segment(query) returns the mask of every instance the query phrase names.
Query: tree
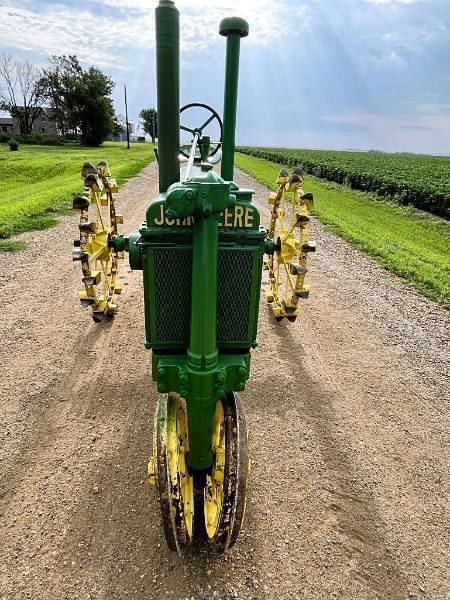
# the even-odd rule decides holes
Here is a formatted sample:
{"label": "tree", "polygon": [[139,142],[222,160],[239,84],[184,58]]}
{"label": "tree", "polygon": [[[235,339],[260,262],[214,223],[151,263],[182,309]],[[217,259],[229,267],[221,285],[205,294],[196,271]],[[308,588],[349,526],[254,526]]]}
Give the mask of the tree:
{"label": "tree", "polygon": [[115,113],[110,95],[115,85],[111,78],[106,75],[100,70],[92,66],[87,70],[82,69],[77,56],[53,56],[51,60],[51,67],[45,71],[45,78],[47,95],[53,107],[57,111],[64,130],[70,129],[81,132],[81,142],[90,146],[99,146],[115,128]]}
{"label": "tree", "polygon": [[74,116],[70,112],[67,105],[66,94],[70,79],[82,76],[83,71],[77,57],[73,55],[65,56],[66,55],[58,56],[53,55],[49,61],[51,67],[43,69],[43,77],[42,81],[46,96],[51,105],[54,110],[58,125],[63,136],[72,131],[76,136],[78,124],[74,120]]}
{"label": "tree", "polygon": [[30,63],[28,61],[22,62],[13,58],[10,54],[2,53],[0,59],[0,109],[9,112],[11,116],[18,119],[20,132],[22,134],[28,134],[32,133],[33,124],[40,112],[46,98],[45,91],[42,80],[42,72]]}
{"label": "tree", "polygon": [[81,142],[90,146],[98,146],[113,132],[115,113],[110,95],[114,86],[114,82],[97,68],[91,66],[88,71],[83,71],[82,76],[71,79],[66,98],[69,110],[79,125],[81,132]]}
{"label": "tree", "polygon": [[142,119],[142,125],[145,133],[151,136],[152,140],[152,143],[155,143],[155,139],[158,137],[157,118],[157,111],[153,108],[149,108],[145,109],[142,109],[139,114],[140,119]]}

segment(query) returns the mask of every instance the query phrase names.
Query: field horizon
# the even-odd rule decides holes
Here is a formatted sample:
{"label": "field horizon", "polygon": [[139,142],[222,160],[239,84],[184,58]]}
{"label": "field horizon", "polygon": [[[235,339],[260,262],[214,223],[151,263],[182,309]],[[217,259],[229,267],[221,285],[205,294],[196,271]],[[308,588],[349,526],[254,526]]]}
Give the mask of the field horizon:
{"label": "field horizon", "polygon": [[[264,146],[264,148],[275,150],[277,149],[292,150],[318,151],[329,152],[337,152],[369,154],[384,154],[397,156],[400,155],[422,157],[420,156],[439,158],[450,158],[450,153],[429,153],[413,152],[405,150],[401,150],[391,151],[374,148],[369,149],[345,147],[324,147],[302,146],[304,147],[286,145],[282,147],[274,145],[275,146]],[[236,151],[240,151],[240,148],[244,148],[248,147],[259,148],[260,146],[249,144],[241,144],[236,146]]]}

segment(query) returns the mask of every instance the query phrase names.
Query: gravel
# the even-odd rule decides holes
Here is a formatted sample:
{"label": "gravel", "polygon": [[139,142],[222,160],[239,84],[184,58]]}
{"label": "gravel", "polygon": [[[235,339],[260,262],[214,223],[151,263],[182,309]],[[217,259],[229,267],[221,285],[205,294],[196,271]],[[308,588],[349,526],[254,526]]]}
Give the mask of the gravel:
{"label": "gravel", "polygon": [[[261,294],[259,348],[253,353],[252,377],[243,396],[249,426],[252,467],[246,523],[236,546],[226,556],[189,552],[182,558],[170,552],[164,542],[155,494],[143,483],[151,446],[150,433],[156,394],[150,375],[150,354],[143,347],[143,305],[141,276],[122,264],[121,274],[125,287],[115,322],[95,325],[76,300],[81,278],[79,265],[71,263],[70,252],[77,218],[68,216],[52,229],[20,236],[29,243],[26,251],[0,255],[0,302],[2,307],[0,469],[1,598],[79,599],[172,598],[315,599],[342,598],[350,600],[425,598],[444,600],[450,596],[448,508],[449,438],[449,313],[423,297],[314,221],[313,226],[319,248],[311,258],[308,278],[313,290],[297,323],[275,323]],[[119,201],[127,232],[138,228],[147,204],[156,194],[156,165],[151,165],[122,189]],[[237,182],[257,189],[256,201],[267,222],[266,189],[238,171]]]}

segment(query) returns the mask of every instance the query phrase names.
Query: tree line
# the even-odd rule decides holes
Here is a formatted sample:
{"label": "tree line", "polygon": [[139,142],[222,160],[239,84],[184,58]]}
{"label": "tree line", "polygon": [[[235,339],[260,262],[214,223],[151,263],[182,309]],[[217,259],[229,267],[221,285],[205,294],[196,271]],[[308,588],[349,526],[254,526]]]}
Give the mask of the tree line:
{"label": "tree line", "polygon": [[122,127],[118,122],[111,97],[115,84],[113,80],[99,69],[93,66],[86,69],[81,66],[78,58],[73,55],[53,56],[49,61],[49,66],[40,69],[28,62],[22,62],[3,52],[0,56],[0,110],[7,111],[13,117],[17,118],[21,135],[32,133],[34,123],[43,107],[49,105],[53,108],[58,128],[63,136],[72,136],[88,146],[98,146],[111,134],[116,135],[122,131]]}
{"label": "tree line", "polygon": [[[0,110],[8,112],[12,117],[17,119],[21,136],[33,133],[33,126],[42,108],[50,106],[53,110],[59,132],[65,138],[79,139],[84,145],[95,146],[99,145],[110,135],[119,135],[125,129],[118,121],[111,97],[115,84],[111,78],[94,66],[84,69],[75,55],[51,56],[48,67],[38,68],[27,61],[23,63],[6,53],[0,53]],[[150,134],[153,144],[158,136],[157,111],[153,108],[143,108],[139,115],[145,134]]]}

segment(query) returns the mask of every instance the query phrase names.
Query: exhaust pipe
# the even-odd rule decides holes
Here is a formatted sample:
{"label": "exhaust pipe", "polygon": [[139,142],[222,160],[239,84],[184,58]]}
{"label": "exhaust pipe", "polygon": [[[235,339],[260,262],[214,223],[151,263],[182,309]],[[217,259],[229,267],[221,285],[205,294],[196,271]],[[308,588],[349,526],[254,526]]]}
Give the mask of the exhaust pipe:
{"label": "exhaust pipe", "polygon": [[236,17],[231,17],[222,20],[219,31],[220,35],[227,37],[226,66],[224,100],[224,127],[221,172],[222,178],[226,181],[232,181],[234,172],[235,137],[239,72],[240,44],[241,38],[249,35],[249,25],[244,19]]}
{"label": "exhaust pipe", "polygon": [[180,132],[179,127],[180,123],[179,78],[179,13],[173,0],[160,0],[155,12],[156,28],[157,91],[158,152],[159,174],[159,187],[160,193],[165,193],[170,185],[179,181],[180,177],[179,157],[180,139]]}

